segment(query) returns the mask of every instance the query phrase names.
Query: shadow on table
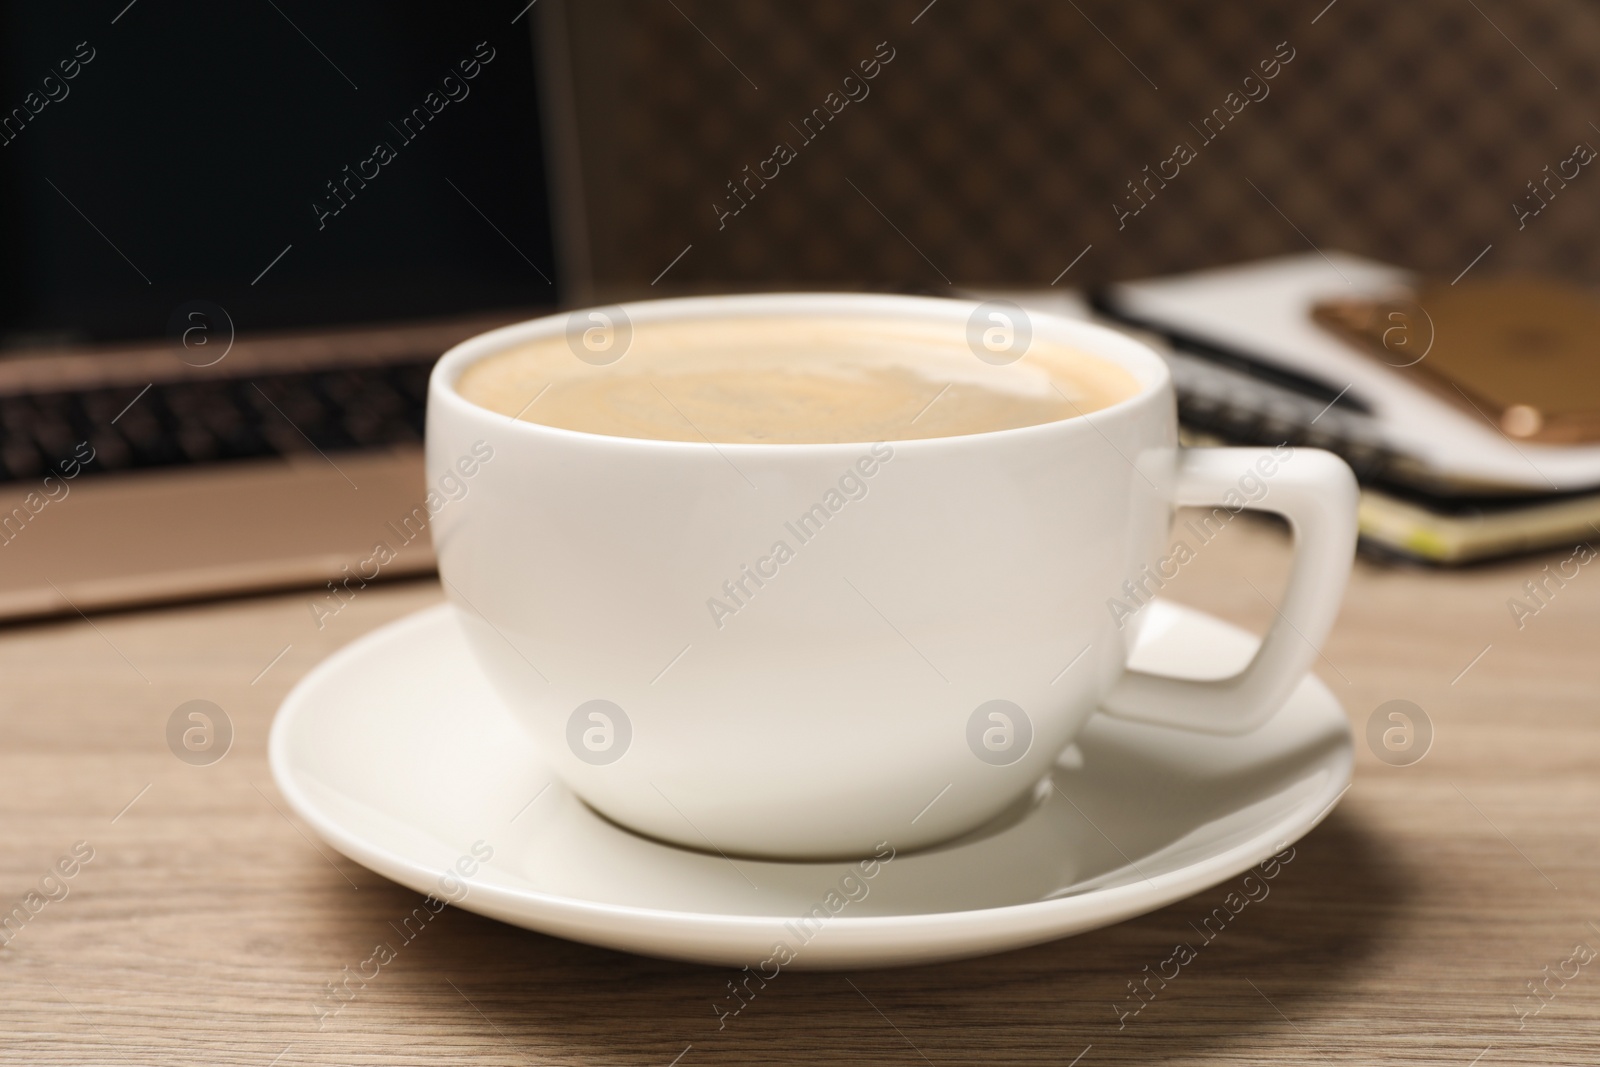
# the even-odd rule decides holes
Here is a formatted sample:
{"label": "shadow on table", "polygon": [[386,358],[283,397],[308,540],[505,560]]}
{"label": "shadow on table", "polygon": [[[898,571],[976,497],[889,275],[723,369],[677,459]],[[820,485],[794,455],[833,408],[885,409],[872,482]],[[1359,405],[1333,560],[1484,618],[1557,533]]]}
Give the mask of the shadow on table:
{"label": "shadow on table", "polygon": [[[978,960],[889,970],[833,973],[783,972],[720,1028],[714,1004],[729,1009],[731,969],[670,963],[579,945],[452,910],[447,930],[413,966],[450,978],[496,1030],[495,1037],[542,1061],[558,1050],[562,1061],[668,1065],[691,1044],[694,1060],[713,1055],[740,1064],[836,1060],[919,1064],[979,1060],[1065,1064],[1093,1044],[1093,1062],[1161,1062],[1217,1050],[1257,1048],[1266,1036],[1315,1056],[1322,1006],[1347,998],[1404,909],[1414,883],[1402,860],[1347,812],[1341,810],[1299,844],[1264,898],[1245,907],[1207,941],[1201,923],[1242,880],[1242,876],[1147,916],[1065,940]],[[1144,979],[1162,969],[1172,975],[1174,947],[1183,942],[1194,954],[1171,980]]]}

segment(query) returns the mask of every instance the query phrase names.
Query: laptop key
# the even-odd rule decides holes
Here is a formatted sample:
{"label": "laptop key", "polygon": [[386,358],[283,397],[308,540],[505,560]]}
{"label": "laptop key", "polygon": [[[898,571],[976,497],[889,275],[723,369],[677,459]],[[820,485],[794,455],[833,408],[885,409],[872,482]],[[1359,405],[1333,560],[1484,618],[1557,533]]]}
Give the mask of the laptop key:
{"label": "laptop key", "polygon": [[423,432],[427,384],[433,357],[412,362],[262,376],[251,379],[205,379],[155,383],[149,387],[99,387],[77,391],[0,397],[0,482],[40,477],[56,462],[71,457],[81,442],[88,441],[97,454],[85,473],[185,465],[419,443]]}

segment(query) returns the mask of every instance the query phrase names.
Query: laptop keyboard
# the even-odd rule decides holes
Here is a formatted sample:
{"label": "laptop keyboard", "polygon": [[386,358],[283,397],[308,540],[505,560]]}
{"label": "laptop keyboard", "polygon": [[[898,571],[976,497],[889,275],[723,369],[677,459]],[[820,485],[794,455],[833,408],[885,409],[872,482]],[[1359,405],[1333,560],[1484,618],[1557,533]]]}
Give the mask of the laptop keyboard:
{"label": "laptop keyboard", "polygon": [[192,380],[133,386],[0,397],[0,482],[39,479],[73,454],[80,442],[88,441],[96,457],[84,473],[117,471],[409,444],[422,442],[427,383],[435,356],[417,361],[228,379]]}

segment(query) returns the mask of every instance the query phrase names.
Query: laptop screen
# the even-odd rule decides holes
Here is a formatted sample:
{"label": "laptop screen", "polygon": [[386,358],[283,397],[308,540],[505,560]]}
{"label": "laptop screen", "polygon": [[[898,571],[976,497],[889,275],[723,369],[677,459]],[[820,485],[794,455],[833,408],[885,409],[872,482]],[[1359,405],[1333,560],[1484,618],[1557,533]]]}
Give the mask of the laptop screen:
{"label": "laptop screen", "polygon": [[541,132],[532,13],[521,4],[467,5],[398,0],[342,0],[337,5],[285,0],[232,4],[161,0],[50,4],[5,0],[0,5],[0,349],[164,337],[176,312],[199,301],[222,307],[239,332],[356,324],[548,305],[557,302],[550,202]]}

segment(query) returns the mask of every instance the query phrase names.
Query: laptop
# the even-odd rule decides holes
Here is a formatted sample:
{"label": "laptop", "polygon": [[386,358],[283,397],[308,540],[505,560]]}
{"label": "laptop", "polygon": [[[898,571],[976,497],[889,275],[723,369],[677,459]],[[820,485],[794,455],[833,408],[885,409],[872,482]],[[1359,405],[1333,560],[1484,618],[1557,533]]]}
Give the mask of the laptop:
{"label": "laptop", "polygon": [[[464,6],[402,0],[218,5],[182,0],[46,5],[0,2],[0,622],[293,587],[338,585],[430,571],[434,557],[416,518],[424,494],[421,452],[427,373],[446,348],[484,329],[549,312],[584,291],[582,235],[559,3]],[[390,546],[380,574],[369,573],[377,544]]]}

